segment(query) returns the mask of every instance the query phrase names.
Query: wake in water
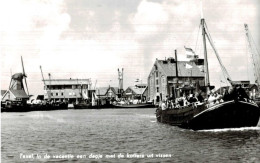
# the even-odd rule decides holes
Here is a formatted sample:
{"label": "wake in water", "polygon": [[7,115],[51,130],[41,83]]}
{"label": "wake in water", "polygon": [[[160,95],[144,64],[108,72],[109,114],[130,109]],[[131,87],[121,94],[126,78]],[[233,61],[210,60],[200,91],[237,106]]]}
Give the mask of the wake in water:
{"label": "wake in water", "polygon": [[256,127],[248,127],[236,128],[232,128],[218,129],[203,130],[199,130],[198,132],[222,132],[237,131],[260,131],[260,127],[258,126]]}
{"label": "wake in water", "polygon": [[34,119],[47,119],[55,121],[58,123],[65,123],[65,121],[62,117],[60,118],[57,117],[50,114],[46,114],[46,111],[45,113],[39,112],[33,112],[35,113],[27,116]]}
{"label": "wake in water", "polygon": [[153,115],[147,114],[134,114],[137,116],[144,118],[150,118],[155,119],[156,118],[155,115],[151,114]]}

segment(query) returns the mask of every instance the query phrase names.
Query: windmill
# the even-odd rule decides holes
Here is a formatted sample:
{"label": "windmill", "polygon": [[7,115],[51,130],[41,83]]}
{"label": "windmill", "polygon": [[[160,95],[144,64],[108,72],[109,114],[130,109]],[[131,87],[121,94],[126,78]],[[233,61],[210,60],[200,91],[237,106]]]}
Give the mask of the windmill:
{"label": "windmill", "polygon": [[[22,69],[22,73],[16,73],[11,76],[11,80],[10,83],[9,88],[2,97],[2,101],[7,101],[5,100],[14,101],[19,101],[26,102],[29,98],[29,92],[26,79],[27,77],[24,67],[22,55],[21,57]],[[24,87],[23,81],[24,79],[25,85],[25,86]],[[26,91],[25,91],[25,87],[26,85]],[[27,91],[27,94],[26,92]]]}

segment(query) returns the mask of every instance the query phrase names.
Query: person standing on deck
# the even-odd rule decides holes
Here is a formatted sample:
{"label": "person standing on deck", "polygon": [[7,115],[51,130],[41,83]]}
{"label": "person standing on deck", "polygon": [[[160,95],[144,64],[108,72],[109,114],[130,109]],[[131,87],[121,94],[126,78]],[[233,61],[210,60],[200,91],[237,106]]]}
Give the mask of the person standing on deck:
{"label": "person standing on deck", "polygon": [[235,85],[232,85],[232,89],[230,91],[230,98],[233,100],[237,101],[238,100],[238,96],[237,87],[236,89],[237,85],[233,84]]}
{"label": "person standing on deck", "polygon": [[167,108],[165,101],[166,100],[163,100],[161,105],[162,111],[166,110]]}
{"label": "person standing on deck", "polygon": [[164,116],[166,115],[165,112],[167,108],[166,105],[165,100],[162,100],[162,102],[160,106],[161,106],[161,110],[158,111],[160,111],[159,114],[161,114],[160,119],[161,117],[160,121],[162,122],[165,122]]}
{"label": "person standing on deck", "polygon": [[201,91],[197,94],[197,98],[200,103],[201,103],[205,100],[204,99],[202,95],[202,92]]}
{"label": "person standing on deck", "polygon": [[246,92],[242,87],[240,84],[239,87],[237,90],[239,100],[246,101],[250,98],[249,97]]}

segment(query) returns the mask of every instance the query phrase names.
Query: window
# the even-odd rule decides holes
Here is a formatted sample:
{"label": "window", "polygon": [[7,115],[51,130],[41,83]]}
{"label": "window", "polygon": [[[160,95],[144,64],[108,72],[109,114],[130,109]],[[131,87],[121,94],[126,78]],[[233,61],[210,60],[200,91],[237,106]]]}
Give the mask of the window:
{"label": "window", "polygon": [[53,96],[53,93],[51,93],[51,96]]}
{"label": "window", "polygon": [[165,76],[163,76],[161,78],[163,86],[165,83]]}
{"label": "window", "polygon": [[67,85],[66,84],[65,89],[72,89],[72,85]]}
{"label": "window", "polygon": [[157,92],[159,92],[159,87],[157,87]]}
{"label": "window", "polygon": [[58,96],[58,93],[56,93],[56,96]]}
{"label": "window", "polygon": [[154,72],[156,73],[156,77],[158,77],[158,71]]}
{"label": "window", "polygon": [[63,92],[62,91],[61,96],[63,96]]}
{"label": "window", "polygon": [[166,82],[166,81],[164,74],[161,78],[162,88],[162,93],[165,94]]}

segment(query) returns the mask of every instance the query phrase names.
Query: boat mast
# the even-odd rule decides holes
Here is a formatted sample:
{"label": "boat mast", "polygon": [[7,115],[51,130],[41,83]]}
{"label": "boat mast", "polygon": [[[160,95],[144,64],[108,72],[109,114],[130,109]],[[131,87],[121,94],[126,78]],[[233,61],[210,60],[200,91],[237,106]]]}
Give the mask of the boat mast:
{"label": "boat mast", "polygon": [[42,70],[42,67],[40,66],[41,73],[44,85],[46,88],[47,91],[47,88],[44,78]]}
{"label": "boat mast", "polygon": [[45,80],[43,74],[41,65],[40,64],[40,68],[43,81],[44,85],[46,89],[48,100],[50,100],[50,97],[48,93],[48,87],[45,82]]}
{"label": "boat mast", "polygon": [[[251,42],[250,35],[249,31],[248,26],[247,24],[244,24],[245,29],[246,33],[246,36],[248,41],[248,45],[251,55],[251,56],[253,63],[254,71],[255,81],[259,88],[260,86],[260,65],[259,65],[260,63],[259,57],[260,57],[259,55],[258,57],[257,54],[253,52],[252,46]],[[259,61],[256,61],[258,60],[259,60]],[[259,62],[259,63],[258,63],[256,62]]]}
{"label": "boat mast", "polygon": [[[49,79],[50,89],[49,87],[50,92],[50,96],[52,96],[51,93],[51,88],[52,90],[51,85],[51,75],[52,74],[48,73]],[[51,98],[48,99],[51,100]],[[48,93],[48,92],[47,91],[47,93]],[[49,96],[48,95],[48,97],[49,97]]]}
{"label": "boat mast", "polygon": [[209,89],[210,83],[209,76],[208,61],[207,54],[206,39],[206,35],[205,37],[206,33],[205,26],[204,27],[205,23],[205,22],[204,18],[201,19],[202,31],[203,40],[204,52],[204,61],[205,77],[205,85],[207,89],[206,90],[208,94],[210,90]]}

